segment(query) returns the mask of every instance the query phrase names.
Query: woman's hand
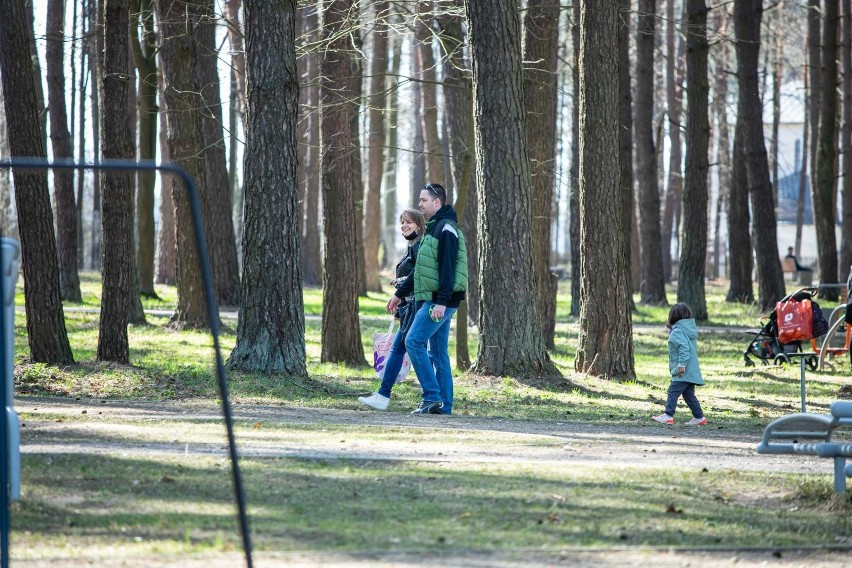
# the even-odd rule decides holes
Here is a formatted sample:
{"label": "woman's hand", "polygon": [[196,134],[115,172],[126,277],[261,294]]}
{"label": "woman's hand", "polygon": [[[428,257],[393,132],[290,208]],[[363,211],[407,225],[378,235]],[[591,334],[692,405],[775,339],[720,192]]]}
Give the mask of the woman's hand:
{"label": "woman's hand", "polygon": [[401,301],[401,299],[394,295],[389,300],[386,307],[387,313],[391,314],[395,312]]}

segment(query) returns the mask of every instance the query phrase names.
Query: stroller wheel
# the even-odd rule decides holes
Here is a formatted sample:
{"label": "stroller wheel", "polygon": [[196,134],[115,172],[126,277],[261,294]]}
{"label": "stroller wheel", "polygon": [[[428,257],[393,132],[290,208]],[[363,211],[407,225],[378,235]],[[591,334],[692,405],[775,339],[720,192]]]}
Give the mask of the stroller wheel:
{"label": "stroller wheel", "polygon": [[783,365],[790,362],[789,358],[784,354],[778,354],[774,359],[774,364],[777,365]]}
{"label": "stroller wheel", "polygon": [[818,367],[818,358],[814,356],[809,356],[811,357],[808,357],[806,362],[809,369],[813,371],[816,371]]}

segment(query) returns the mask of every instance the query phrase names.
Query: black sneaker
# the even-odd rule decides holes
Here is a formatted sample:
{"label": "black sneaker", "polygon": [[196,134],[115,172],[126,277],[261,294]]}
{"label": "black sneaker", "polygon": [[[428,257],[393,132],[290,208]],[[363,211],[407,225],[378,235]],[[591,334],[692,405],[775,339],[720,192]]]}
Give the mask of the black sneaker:
{"label": "black sneaker", "polygon": [[440,410],[443,406],[443,402],[439,401],[421,401],[420,405],[415,410],[410,413],[413,414],[441,414]]}

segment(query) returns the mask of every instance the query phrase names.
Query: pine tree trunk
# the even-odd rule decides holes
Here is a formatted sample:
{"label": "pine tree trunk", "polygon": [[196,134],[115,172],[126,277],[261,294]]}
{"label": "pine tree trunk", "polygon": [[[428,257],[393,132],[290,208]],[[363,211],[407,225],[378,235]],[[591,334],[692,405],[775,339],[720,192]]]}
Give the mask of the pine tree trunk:
{"label": "pine tree trunk", "polygon": [[663,273],[661,242],[660,199],[656,163],[657,156],[655,147],[653,125],[654,48],[656,0],[640,0],[636,44],[635,114],[634,123],[636,143],[638,194],[642,256],[642,270],[641,303],[646,304],[663,304],[667,303]]}
{"label": "pine tree trunk", "polygon": [[385,128],[384,112],[387,95],[386,87],[388,56],[388,43],[387,20],[389,16],[389,1],[381,0],[375,4],[375,28],[372,33],[372,55],[370,76],[369,111],[369,123],[367,139],[368,155],[368,181],[365,189],[364,222],[363,232],[364,240],[366,289],[381,292],[382,288],[379,279],[379,246],[381,234],[381,199],[384,162]]}
{"label": "pine tree trunk", "polygon": [[353,22],[346,20],[352,8],[352,0],[334,0],[324,5],[323,40],[328,43],[320,61],[320,75],[322,79],[320,91],[322,144],[321,181],[323,201],[323,215],[324,257],[321,361],[361,366],[366,365],[361,338],[358,303],[357,257],[364,258],[356,244],[356,208],[355,204],[356,192],[353,163],[357,156],[357,147],[353,148],[352,119],[357,109],[354,96],[357,92],[354,82],[360,81],[360,75],[352,76],[356,67],[351,49],[352,40],[344,30],[349,30]]}
{"label": "pine tree trunk", "polygon": [[709,88],[708,75],[707,7],[704,0],[686,0],[685,8],[688,34],[686,42],[687,96],[687,120],[685,137],[687,141],[684,190],[682,206],[684,227],[689,228],[683,231],[678,280],[678,301],[687,303],[692,309],[695,319],[705,321],[708,317],[704,286],[706,263],[708,220],[708,178],[709,162],[708,158],[710,133],[708,103]]}
{"label": "pine tree trunk", "polygon": [[571,189],[569,199],[569,208],[570,220],[569,225],[571,260],[571,301],[570,315],[579,317],[582,305],[581,286],[580,210],[579,205],[579,173],[580,151],[579,123],[580,93],[581,88],[579,70],[581,43],[581,15],[580,2],[574,2],[572,10],[573,23],[572,28],[573,65],[572,70],[572,139],[570,174],[571,182]]}
{"label": "pine tree trunk", "polygon": [[[556,151],[557,90],[558,35],[560,6],[558,0],[529,0],[524,20],[524,37],[523,56],[526,63],[523,73],[524,99],[526,103],[526,138],[531,172],[532,240],[533,271],[535,278],[537,298],[544,342],[548,349],[554,349],[556,302],[558,279],[551,273],[550,265],[552,213],[554,196]],[[629,232],[629,222],[626,226]]]}
{"label": "pine tree trunk", "polygon": [[[478,301],[478,296],[470,296],[471,276],[475,274],[475,240],[470,240],[469,226],[475,226],[475,201],[470,194],[474,165],[474,148],[471,85],[467,77],[467,64],[464,57],[465,43],[462,28],[462,19],[460,15],[447,15],[439,19],[441,30],[440,45],[446,50],[444,54],[444,88],[446,137],[449,143],[451,185],[456,191],[455,209],[461,228],[467,239],[469,287],[468,297],[460,305],[456,315],[456,367],[461,370],[469,370],[471,363],[468,342],[468,323],[473,302]],[[463,0],[456,0],[455,5],[463,9]]]}
{"label": "pine tree trunk", "polygon": [[[86,7],[81,5],[80,10],[81,30],[82,34],[80,60],[81,64],[78,84],[79,98],[78,114],[79,118],[78,129],[78,144],[79,154],[76,158],[80,161],[85,161],[86,137],[86,122],[87,114],[86,110],[87,88],[86,90],[88,72],[86,64],[89,50],[88,43],[91,39],[88,35],[87,26]],[[83,269],[87,266],[86,262],[86,249],[83,216],[84,193],[86,178],[86,170],[80,169],[77,173],[77,192],[76,205],[78,260],[78,269]]]}
{"label": "pine tree trunk", "polygon": [[[729,49],[727,43],[722,43],[717,48],[715,60],[716,91],[713,97],[713,111],[716,118],[717,145],[716,154],[719,188],[719,194],[717,200],[714,236],[714,278],[720,278],[727,274],[721,265],[721,249],[723,236],[721,232],[721,218],[725,210],[726,202],[730,201],[731,175],[730,137],[727,109],[728,89],[727,73],[729,62]],[[716,12],[715,26],[719,33],[727,34],[726,12],[720,10]]]}
{"label": "pine tree trunk", "polygon": [[629,277],[626,263],[624,231],[611,229],[612,219],[622,219],[618,135],[618,44],[610,38],[617,38],[619,24],[617,3],[587,2],[582,3],[580,66],[580,135],[581,151],[579,171],[580,188],[579,197],[581,242],[581,291],[583,299],[580,316],[580,339],[575,364],[576,371],[602,377],[630,379],[636,375],[634,370]]}
{"label": "pine tree trunk", "polygon": [[239,304],[239,270],[233,224],[232,199],[226,164],[220,84],[217,68],[218,54],[216,43],[216,25],[213,0],[205,0],[201,22],[197,29],[198,55],[194,80],[197,85],[200,106],[198,115],[206,180],[204,190],[207,194],[207,217],[206,234],[213,274],[215,291],[220,305],[235,306]]}
{"label": "pine tree trunk", "polygon": [[[810,163],[816,165],[816,151],[818,144],[818,133],[822,93],[821,57],[820,53],[821,43],[821,32],[820,27],[821,23],[820,0],[807,0],[807,52],[808,92],[807,103],[809,107],[809,119],[811,127],[809,139],[810,147]],[[813,165],[810,175],[810,184],[813,188],[816,184],[816,169]]]}
{"label": "pine tree trunk", "polygon": [[[633,244],[635,235],[639,235],[635,222],[635,203],[633,169],[633,133],[632,88],[631,83],[629,38],[632,28],[630,24],[631,4],[630,0],[620,0],[619,42],[619,145],[621,185],[623,213],[622,224],[625,231],[626,242]],[[636,289],[641,281],[641,265],[638,261],[638,239],[636,239],[636,259],[632,245],[625,248],[626,261],[631,271],[631,292],[634,288],[633,284],[635,275]],[[637,269],[634,276],[634,261]],[[631,306],[633,301],[631,293]]]}
{"label": "pine tree trunk", "polygon": [[682,126],[683,56],[685,49],[683,35],[675,45],[675,28],[682,24],[681,20],[675,20],[674,9],[674,2],[667,2],[666,7],[667,24],[666,43],[667,48],[665,89],[666,95],[668,134],[670,143],[669,156],[668,178],[662,224],[662,251],[664,277],[667,282],[671,281],[673,271],[671,253],[671,244],[673,235],[677,238],[679,230],[678,219],[683,197],[683,178],[682,165],[683,161],[682,142]]}
{"label": "pine tree trunk", "polygon": [[[103,49],[103,26],[101,14],[101,7],[104,0],[89,0],[88,12],[90,38],[88,44],[88,57],[90,64],[91,108],[93,143],[93,155],[101,155],[101,145],[100,134],[102,129],[99,123],[101,116],[100,107],[101,103],[100,96],[102,76],[100,68]],[[101,249],[102,223],[101,200],[101,182],[102,176],[96,173],[93,178],[92,213],[90,231],[90,268],[94,270],[101,270]]]}
{"label": "pine tree trunk", "polygon": [[390,73],[386,83],[389,94],[387,98],[385,109],[385,118],[387,149],[385,154],[384,177],[384,197],[383,201],[384,219],[383,223],[384,231],[384,266],[389,267],[393,265],[395,255],[395,244],[397,232],[397,184],[396,179],[398,159],[398,136],[397,131],[399,75],[402,51],[402,37],[392,37],[388,40],[392,45],[391,52]]}
{"label": "pine tree trunk", "polygon": [[[160,177],[160,201],[159,214],[160,222],[158,230],[157,260],[155,268],[155,281],[160,284],[175,285],[177,281],[176,269],[176,246],[175,205],[172,193],[172,174],[161,172]],[[164,86],[162,82],[162,72],[158,76],[158,87],[160,95],[160,118],[159,141],[160,161],[164,163],[171,161],[168,140],[168,119],[167,104],[164,97]]]}
{"label": "pine tree trunk", "polygon": [[[837,185],[836,158],[837,70],[837,42],[838,0],[826,0],[823,4],[823,19],[824,23],[822,43],[821,95],[819,121],[818,145],[816,153],[815,172],[815,182],[812,186],[812,198],[815,227],[816,231],[820,280],[825,283],[835,283],[839,281],[835,227],[836,223],[836,189]],[[837,300],[839,291],[835,288],[820,288],[820,297],[833,301]]]}
{"label": "pine tree trunk", "polygon": [[[13,171],[19,234],[21,242],[27,334],[31,361],[52,364],[67,364],[74,362],[66,331],[60,293],[58,265],[46,171],[27,171],[18,169]],[[30,48],[34,35],[25,0],[10,0],[4,3],[3,15],[0,19],[0,35],[3,39],[3,47],[0,51],[0,70],[10,154],[14,156],[46,157],[45,141],[39,123],[39,112],[44,109],[38,105]]]}
{"label": "pine tree trunk", "polygon": [[[204,159],[200,152],[203,144],[198,116],[198,86],[194,80],[199,48],[198,27],[205,13],[205,0],[187,3],[176,0],[165,0],[156,4],[157,19],[160,24],[160,52],[164,83],[164,100],[168,116],[166,121],[169,152],[173,161],[193,178],[199,191],[202,213],[208,210],[206,204]],[[178,294],[178,305],[169,325],[175,329],[209,327],[199,264],[198,250],[194,235],[188,193],[180,178],[171,175],[170,186],[175,205],[176,275]],[[205,228],[210,224],[204,220]]]}
{"label": "pine tree trunk", "polygon": [[[317,52],[311,52],[304,56],[307,60],[307,84],[305,85],[307,102],[310,111],[308,132],[309,140],[306,169],[307,179],[304,219],[303,246],[303,277],[305,285],[316,286],[322,285],[322,257],[320,248],[319,209],[320,181],[320,150],[321,146],[320,129],[319,90],[317,83],[319,76],[319,61]],[[309,40],[318,39],[318,7],[312,7],[306,14],[306,28],[310,34]]]}
{"label": "pine tree trunk", "polygon": [[533,301],[519,309],[518,298],[536,298],[532,258],[531,177],[525,134],[525,110],[520,37],[521,27],[517,4],[512,0],[482,0],[466,4],[473,66],[474,113],[478,192],[478,223],[480,227],[480,289],[481,293],[480,336],[475,372],[482,375],[539,376],[559,376],[559,372],[548,356],[542,333],[537,302]]}
{"label": "pine tree trunk", "polygon": [[[760,24],[762,13],[762,0],[736,0],[734,8],[739,95],[738,106],[738,119],[742,124],[742,146],[744,153],[735,155],[744,156],[754,224],[759,294],[758,306],[761,311],[770,311],[785,294],[785,290],[777,246],[777,227],[773,195],[763,134],[762,107],[759,91],[758,69],[760,40]],[[734,247],[733,251],[745,251]]]}
{"label": "pine tree trunk", "polygon": [[783,36],[785,28],[785,20],[784,3],[780,2],[777,8],[774,20],[774,48],[772,52],[772,129],[769,152],[772,162],[771,177],[775,200],[777,207],[779,171],[779,132],[781,116],[781,90],[783,75]]}
{"label": "pine tree trunk", "polygon": [[[70,131],[68,130],[65,100],[64,31],[65,9],[63,0],[50,0],[48,4],[46,57],[48,97],[50,116],[50,133],[54,159],[68,159],[73,157]],[[54,196],[57,218],[57,245],[59,257],[60,292],[62,299],[74,302],[81,302],[81,294],[77,262],[77,224],[74,191],[74,172],[70,170],[57,170],[53,172],[54,188]]]}
{"label": "pine tree trunk", "polygon": [[[0,171],[0,234],[12,237],[11,210],[11,191],[12,191],[10,170],[3,167]],[[0,112],[0,155],[5,156],[10,156],[5,112]],[[5,109],[4,96],[0,87],[0,109]]]}
{"label": "pine tree trunk", "polygon": [[353,122],[350,126],[352,160],[351,158],[353,191],[355,207],[355,235],[356,251],[355,264],[357,277],[358,295],[362,297],[367,297],[363,239],[363,225],[364,189],[362,171],[361,139],[360,135],[363,88],[363,54],[360,26],[360,6],[359,2],[353,2],[351,12],[351,29],[349,33],[351,44],[354,48],[350,53],[351,70],[349,75],[352,79],[350,97],[354,105],[350,120]]}
{"label": "pine tree trunk", "polygon": [[852,271],[852,165],[850,161],[852,157],[852,0],[842,0],[842,42],[841,58],[842,68],[842,93],[843,99],[842,112],[843,116],[842,127],[843,174],[842,179],[842,220],[839,274],[841,281]]}
{"label": "pine tree trunk", "polygon": [[230,367],[248,372],[281,373],[290,378],[307,378],[305,351],[299,220],[301,211],[297,196],[297,131],[299,86],[296,65],[295,3],[288,0],[246,0],[244,5],[246,18],[247,109],[245,167],[245,232],[243,242],[243,279],[236,345],[228,361]]}
{"label": "pine tree trunk", "polygon": [[[750,231],[749,233],[750,219],[747,169],[743,159],[733,159],[728,212],[728,250],[730,270],[730,288],[727,295],[726,301],[750,304],[754,302],[752,273],[754,266]],[[743,123],[744,117],[738,113],[734,137],[733,156],[744,156]]]}
{"label": "pine tree trunk", "polygon": [[241,117],[244,123],[246,88],[245,75],[246,77],[246,63],[245,52],[243,44],[243,36],[239,18],[239,11],[241,0],[225,0],[226,12],[226,16],[228,23],[228,37],[232,55],[232,63],[237,86],[236,90],[238,98]]}
{"label": "pine tree trunk", "polygon": [[[138,272],[136,265],[136,235],[134,229],[134,220],[136,216],[135,206],[137,197],[137,187],[140,172],[131,172],[130,178],[131,192],[129,207],[130,213],[130,225],[129,229],[131,244],[129,252],[130,278],[130,285],[127,298],[128,320],[128,325],[143,325],[147,323],[143,306],[141,300],[141,296]],[[135,67],[130,42],[126,51],[128,57],[126,71],[128,83],[127,94],[127,109],[130,151],[129,160],[137,161],[137,149],[134,142],[138,139],[137,133],[138,119],[136,76]],[[129,24],[132,25],[132,17]]]}
{"label": "pine tree trunk", "polygon": [[427,173],[426,158],[424,152],[424,144],[423,123],[419,118],[422,113],[422,71],[421,54],[416,42],[412,42],[410,55],[411,75],[414,79],[411,92],[412,104],[412,127],[413,131],[411,179],[410,188],[411,193],[409,202],[412,207],[416,207],[419,199],[419,193],[425,182]]}
{"label": "pine tree trunk", "polygon": [[[131,6],[131,16],[134,32],[131,36],[131,45],[133,49],[134,62],[140,78],[138,98],[139,114],[139,160],[155,160],[158,126],[156,44],[151,0],[134,0]],[[154,198],[156,173],[142,170],[138,175],[136,207],[136,264],[141,294],[147,297],[156,297],[154,286],[155,246]]]}
{"label": "pine tree trunk", "polygon": [[[132,173],[123,171],[101,171],[103,195],[102,203],[103,223],[102,293],[97,357],[98,361],[129,362],[127,326],[128,322],[128,299],[130,292],[130,270],[132,246]],[[102,147],[102,159],[130,160],[132,153],[128,112],[128,34],[129,8],[127,2],[116,0],[105,0],[103,70],[101,89],[102,114],[100,118]]]}

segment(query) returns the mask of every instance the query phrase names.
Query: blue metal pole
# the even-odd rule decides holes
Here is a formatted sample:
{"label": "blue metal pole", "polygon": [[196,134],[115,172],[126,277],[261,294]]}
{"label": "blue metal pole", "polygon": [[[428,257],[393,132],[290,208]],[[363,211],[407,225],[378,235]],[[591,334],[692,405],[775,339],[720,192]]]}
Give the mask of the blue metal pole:
{"label": "blue metal pole", "polygon": [[[241,473],[238,462],[238,456],[233,428],[233,418],[230,406],[226,374],[221,354],[219,338],[219,315],[214,293],[211,269],[204,231],[199,197],[193,179],[186,171],[174,164],[148,161],[110,160],[88,163],[68,159],[48,160],[41,158],[13,158],[0,161],[0,168],[43,169],[128,170],[134,171],[150,170],[171,172],[181,177],[187,190],[192,214],[194,232],[203,284],[210,328],[214,346],[217,378],[222,404],[222,410],[226,426],[234,489],[247,568],[252,568],[252,548]],[[1,514],[0,525],[0,543],[3,547],[3,554],[8,555],[8,501],[6,471],[4,466],[0,479],[5,494],[0,501]],[[5,390],[0,397],[0,408],[4,408]],[[6,457],[5,438],[1,457]],[[7,430],[4,418],[2,428],[0,435]],[[0,352],[0,356],[6,357],[5,352]],[[7,563],[3,563],[2,568],[7,568]]]}
{"label": "blue metal pole", "polygon": [[806,412],[806,388],[805,384],[806,364],[805,359],[806,359],[803,355],[800,359],[800,381],[801,403],[801,412],[804,413]]}

